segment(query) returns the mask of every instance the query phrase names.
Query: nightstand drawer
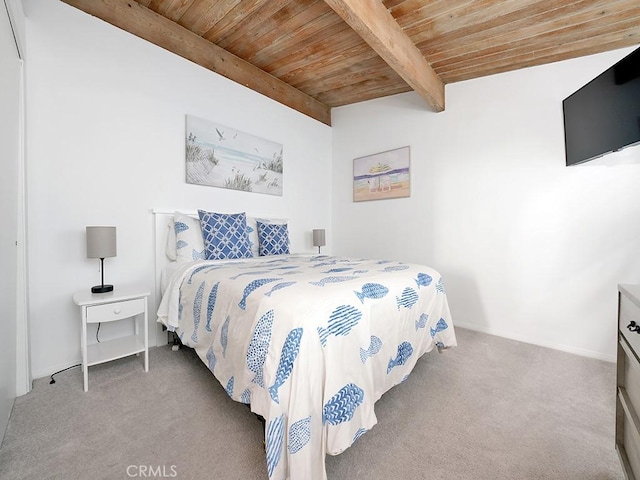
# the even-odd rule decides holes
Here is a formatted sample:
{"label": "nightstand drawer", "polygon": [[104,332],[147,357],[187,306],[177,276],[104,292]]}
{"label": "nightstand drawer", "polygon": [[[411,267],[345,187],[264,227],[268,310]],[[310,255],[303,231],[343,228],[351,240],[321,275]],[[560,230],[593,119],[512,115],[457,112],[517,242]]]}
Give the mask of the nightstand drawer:
{"label": "nightstand drawer", "polygon": [[135,299],[133,300],[123,301],[87,307],[87,323],[93,323],[114,321],[134,316],[145,312],[145,299]]}
{"label": "nightstand drawer", "polygon": [[[627,341],[629,345],[634,351],[636,356],[640,356],[640,309],[628,298],[623,293],[620,298],[619,327],[620,331]],[[635,322],[638,327],[639,331],[632,331],[628,329],[631,322]]]}

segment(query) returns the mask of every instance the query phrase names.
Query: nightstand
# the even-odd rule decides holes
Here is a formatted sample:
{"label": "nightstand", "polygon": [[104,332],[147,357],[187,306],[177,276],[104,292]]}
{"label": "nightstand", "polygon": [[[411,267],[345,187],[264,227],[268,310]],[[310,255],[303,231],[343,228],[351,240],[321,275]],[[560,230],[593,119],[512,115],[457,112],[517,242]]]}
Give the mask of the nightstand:
{"label": "nightstand", "polygon": [[[147,298],[150,294],[150,290],[139,287],[116,287],[112,292],[97,294],[92,294],[89,288],[76,292],[73,296],[73,302],[82,308],[82,333],[81,337],[82,365],[84,380],[84,391],[88,392],[88,367],[132,355],[144,352],[144,371],[148,372],[148,321]],[[104,341],[94,344],[87,345],[87,323],[103,323],[123,320],[133,317],[134,331],[133,335]],[[138,324],[142,321],[142,327]]]}

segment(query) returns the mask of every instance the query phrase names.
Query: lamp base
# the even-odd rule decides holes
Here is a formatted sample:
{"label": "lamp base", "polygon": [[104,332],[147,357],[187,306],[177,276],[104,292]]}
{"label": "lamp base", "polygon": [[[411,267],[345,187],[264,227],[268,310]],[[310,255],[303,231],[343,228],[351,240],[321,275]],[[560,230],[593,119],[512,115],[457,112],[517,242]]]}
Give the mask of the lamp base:
{"label": "lamp base", "polygon": [[97,285],[99,286],[94,286],[91,288],[91,292],[94,293],[105,293],[113,291],[114,288],[113,285]]}

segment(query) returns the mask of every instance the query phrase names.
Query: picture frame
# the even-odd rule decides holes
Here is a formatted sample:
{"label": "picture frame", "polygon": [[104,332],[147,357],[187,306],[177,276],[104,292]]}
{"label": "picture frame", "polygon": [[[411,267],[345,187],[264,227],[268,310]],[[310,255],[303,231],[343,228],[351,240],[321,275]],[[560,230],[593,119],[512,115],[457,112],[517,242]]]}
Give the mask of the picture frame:
{"label": "picture frame", "polygon": [[185,152],[185,166],[186,182],[190,184],[203,185],[279,196],[283,196],[283,148],[281,144],[242,132],[236,129],[190,115],[186,115]]}
{"label": "picture frame", "polygon": [[353,160],[353,202],[398,198],[405,198],[410,196],[410,147],[406,146],[391,150],[360,157]]}

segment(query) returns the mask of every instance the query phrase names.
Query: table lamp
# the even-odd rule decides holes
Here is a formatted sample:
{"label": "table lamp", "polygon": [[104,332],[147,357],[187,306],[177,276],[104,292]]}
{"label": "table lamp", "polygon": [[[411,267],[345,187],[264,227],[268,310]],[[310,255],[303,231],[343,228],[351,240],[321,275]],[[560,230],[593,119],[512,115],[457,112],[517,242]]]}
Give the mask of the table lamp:
{"label": "table lamp", "polygon": [[99,258],[101,263],[100,265],[101,275],[101,285],[93,286],[91,289],[92,293],[105,293],[113,291],[113,285],[104,285],[104,258],[115,257],[117,252],[116,239],[116,226],[87,226],[86,230],[87,258]]}
{"label": "table lamp", "polygon": [[320,253],[320,247],[326,245],[325,241],[325,230],[323,229],[314,229],[313,232],[313,246],[317,246],[318,248],[318,253]]}

